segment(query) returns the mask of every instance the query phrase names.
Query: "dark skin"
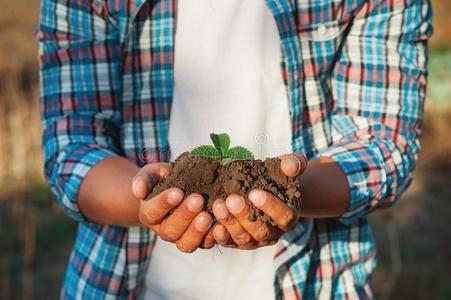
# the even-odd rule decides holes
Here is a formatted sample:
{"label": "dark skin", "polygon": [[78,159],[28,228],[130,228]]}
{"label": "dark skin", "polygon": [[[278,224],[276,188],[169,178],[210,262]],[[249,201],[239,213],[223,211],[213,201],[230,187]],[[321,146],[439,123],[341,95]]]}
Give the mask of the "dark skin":
{"label": "dark skin", "polygon": [[[211,248],[217,243],[223,246],[244,249],[251,249],[275,244],[282,234],[293,229],[301,217],[315,218],[336,217],[340,216],[347,210],[350,194],[347,179],[339,166],[332,158],[322,157],[308,163],[303,156],[296,154],[281,156],[281,169],[287,176],[299,178],[301,184],[302,202],[299,210],[288,207],[284,202],[270,194],[259,190],[250,191],[249,200],[237,195],[230,195],[225,199],[218,199],[213,206],[213,211],[219,222],[212,228],[212,216],[201,210],[205,201],[200,194],[193,194],[184,196],[182,191],[176,188],[168,189],[151,199],[147,199],[159,177],[166,177],[170,171],[170,164],[164,163],[149,164],[140,169],[126,158],[112,157],[105,159],[90,170],[81,185],[78,197],[79,205],[82,212],[92,222],[125,226],[144,226],[153,230],[164,240],[172,242],[183,252],[194,252],[198,247]],[[247,217],[250,202],[269,216],[277,223],[277,227],[269,226],[259,220],[250,223]],[[167,214],[175,208],[174,213],[166,218]],[[104,189],[98,187],[109,187]]]}
{"label": "dark skin", "polygon": [[[249,200],[237,195],[230,195],[226,200],[218,199],[213,206],[213,211],[220,224],[216,225],[213,230],[213,235],[217,243],[225,247],[229,247],[249,250],[275,244],[283,234],[293,229],[301,217],[312,218],[336,217],[345,213],[349,202],[349,188],[345,174],[334,160],[328,157],[323,157],[309,163],[308,168],[306,159],[298,154],[281,157],[281,169],[287,176],[297,177],[301,184],[302,201],[299,210],[289,207],[278,198],[264,191],[254,190],[249,193]],[[258,208],[270,216],[278,227],[269,226],[258,219],[254,222],[247,221],[251,202]]]}
{"label": "dark skin", "polygon": [[[192,252],[198,248],[211,226],[212,218],[208,213],[201,211],[205,201],[200,194],[191,194],[184,198],[184,194],[180,189],[172,188],[165,191],[150,200],[146,198],[159,177],[164,177],[169,174],[171,166],[167,163],[159,163],[149,164],[140,169],[125,158],[117,157],[110,157],[102,161],[90,170],[81,184],[78,198],[80,209],[87,218],[93,222],[103,224],[111,224],[123,226],[145,226],[156,232],[162,239],[174,242],[182,252]],[[175,208],[174,214],[165,219],[166,215]],[[108,189],[99,189],[103,186],[108,186]]]}

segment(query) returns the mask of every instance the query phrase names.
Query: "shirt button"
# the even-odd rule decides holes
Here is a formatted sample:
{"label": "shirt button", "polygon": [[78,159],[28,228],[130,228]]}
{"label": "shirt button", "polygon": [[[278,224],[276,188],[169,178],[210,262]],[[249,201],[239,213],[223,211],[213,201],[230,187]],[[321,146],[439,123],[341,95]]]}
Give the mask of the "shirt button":
{"label": "shirt button", "polygon": [[320,26],[319,24],[318,30],[318,34],[322,36],[326,36],[328,35],[328,31],[325,25],[321,24]]}

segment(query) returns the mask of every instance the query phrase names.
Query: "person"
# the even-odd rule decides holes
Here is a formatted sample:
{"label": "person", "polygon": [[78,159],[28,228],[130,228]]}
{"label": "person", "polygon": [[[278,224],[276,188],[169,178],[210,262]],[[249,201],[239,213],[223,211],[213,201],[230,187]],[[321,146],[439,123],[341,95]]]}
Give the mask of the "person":
{"label": "person", "polygon": [[[302,1],[274,0],[219,1],[207,0],[107,0],[42,0],[37,34],[40,56],[40,89],[45,173],[57,201],[67,214],[79,222],[76,241],[68,264],[61,299],[326,299],[372,299],[371,276],[376,264],[374,241],[366,215],[396,202],[409,185],[420,147],[419,143],[427,74],[427,41],[432,32],[430,2],[425,0],[384,1],[376,0]],[[302,199],[296,208],[287,207],[281,199],[262,190],[252,190],[246,199],[238,195],[216,200],[212,208],[218,223],[203,209],[206,200],[199,194],[184,195],[178,188],[171,188],[150,199],[149,195],[158,180],[171,173],[170,161],[182,152],[207,142],[209,132],[228,132],[234,143],[250,148],[259,158],[279,156],[284,174],[300,180]],[[249,222],[247,216],[251,203],[271,217],[278,226],[272,227],[261,221]]]}

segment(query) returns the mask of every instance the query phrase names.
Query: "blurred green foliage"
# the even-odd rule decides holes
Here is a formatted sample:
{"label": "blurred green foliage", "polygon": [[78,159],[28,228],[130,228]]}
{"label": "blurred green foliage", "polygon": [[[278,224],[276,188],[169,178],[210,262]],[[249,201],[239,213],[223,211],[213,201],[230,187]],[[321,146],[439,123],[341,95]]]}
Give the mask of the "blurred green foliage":
{"label": "blurred green foliage", "polygon": [[441,106],[445,106],[450,105],[451,101],[451,50],[434,50],[436,51],[431,51],[429,59],[429,72],[428,95],[429,99],[435,103]]}

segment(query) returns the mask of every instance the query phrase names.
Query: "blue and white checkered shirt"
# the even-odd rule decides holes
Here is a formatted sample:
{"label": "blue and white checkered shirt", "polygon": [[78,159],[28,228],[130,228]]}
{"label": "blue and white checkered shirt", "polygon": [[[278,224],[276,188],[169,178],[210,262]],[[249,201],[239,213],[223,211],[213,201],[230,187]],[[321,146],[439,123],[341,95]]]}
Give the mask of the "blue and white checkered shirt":
{"label": "blue and white checkered shirt", "polygon": [[[275,272],[274,287],[278,299],[365,299],[373,297],[370,286],[370,278],[375,265],[375,246],[366,216],[375,209],[392,205],[409,185],[418,153],[426,85],[427,40],[432,31],[430,2],[425,0],[266,0],[278,27],[282,52],[281,67],[290,106],[293,152],[301,152],[310,159],[323,155],[334,158],[346,174],[351,190],[351,200],[347,211],[341,218],[315,219],[311,238],[304,249],[296,246],[300,227],[284,236],[274,260]],[[78,208],[77,195],[82,180],[89,170],[104,158],[116,155],[125,157],[139,165],[168,159],[169,148],[167,134],[173,90],[174,40],[176,25],[177,0],[42,0],[40,18],[37,34],[40,47],[40,91],[46,175],[58,202],[66,213],[80,222],[76,241],[68,266],[61,298],[66,299],[132,299],[138,297],[150,258],[155,234],[144,228],[92,224],[87,221]]]}

